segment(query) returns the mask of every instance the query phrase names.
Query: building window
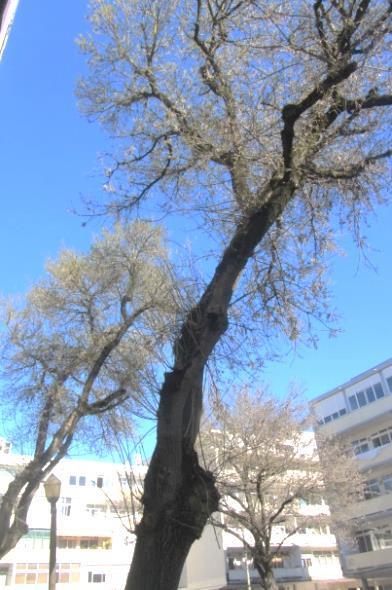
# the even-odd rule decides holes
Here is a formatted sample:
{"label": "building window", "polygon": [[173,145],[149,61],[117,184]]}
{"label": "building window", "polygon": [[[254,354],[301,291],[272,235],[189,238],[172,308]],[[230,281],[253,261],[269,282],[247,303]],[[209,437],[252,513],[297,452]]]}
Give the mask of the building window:
{"label": "building window", "polygon": [[366,405],[374,402],[378,399],[384,397],[384,392],[380,381],[373,386],[370,386],[363,391],[359,391],[349,397],[349,401],[350,409],[355,410]]}
{"label": "building window", "polygon": [[77,481],[77,477],[74,475],[70,475],[69,480],[69,485],[76,485]]}
{"label": "building window", "polygon": [[373,479],[365,482],[364,495],[365,499],[370,499],[378,496],[381,494],[380,485],[377,479]]}
{"label": "building window", "polygon": [[106,579],[106,574],[104,573],[96,573],[89,571],[88,574],[88,583],[105,583]]}
{"label": "building window", "polygon": [[29,551],[34,550],[47,550],[49,547],[49,529],[30,529],[22,538],[20,542],[22,548]]}
{"label": "building window", "polygon": [[90,515],[91,516],[95,517],[96,516],[102,516],[106,515],[106,505],[104,504],[87,504],[86,506],[86,510]]}
{"label": "building window", "polygon": [[283,568],[284,566],[284,561],[282,556],[276,556],[272,558],[271,565],[272,568]]}
{"label": "building window", "polygon": [[86,484],[86,477],[84,476],[79,476],[79,486],[85,486]]}
{"label": "building window", "polygon": [[384,527],[380,527],[375,533],[375,535],[378,545],[380,549],[388,548],[392,547],[392,532],[391,527],[385,526]]}
{"label": "building window", "polygon": [[392,394],[392,376],[388,377],[387,378],[386,380],[389,388],[389,390]]}
{"label": "building window", "polygon": [[[20,563],[16,565],[15,582],[16,585],[29,585],[48,584],[48,563]],[[61,563],[56,565],[56,581],[60,583],[75,583],[80,581],[80,564]]]}
{"label": "building window", "polygon": [[359,535],[355,538],[357,538],[358,548],[360,553],[365,552],[373,551],[373,542],[372,537],[370,533],[365,533],[360,535]]}
{"label": "building window", "polygon": [[391,441],[391,432],[390,428],[385,428],[387,429],[383,429],[376,433],[372,434],[372,440],[374,448],[376,448],[389,444]]}
{"label": "building window", "polygon": [[392,474],[387,474],[389,475],[384,476],[382,481],[385,492],[388,493],[392,492]]}
{"label": "building window", "polygon": [[99,488],[103,488],[103,486],[104,480],[102,476],[98,476],[96,482],[97,487]]}
{"label": "building window", "polygon": [[75,549],[77,546],[77,538],[59,537],[57,539],[57,547],[60,549]]}
{"label": "building window", "polygon": [[347,410],[343,408],[335,412],[330,415],[325,416],[322,419],[318,420],[318,424],[321,425],[326,424],[343,416],[347,414]]}
{"label": "building window", "polygon": [[303,558],[301,559],[302,565],[302,567],[310,567],[312,566],[312,562],[311,558]]}
{"label": "building window", "polygon": [[75,583],[80,581],[80,564],[76,563],[61,563],[56,565],[56,583]]}
{"label": "building window", "polygon": [[64,516],[69,517],[71,513],[71,505],[72,499],[69,497],[61,497],[60,502],[60,512],[62,516]]}
{"label": "building window", "polygon": [[366,452],[370,449],[369,444],[366,438],[364,438],[352,442],[353,450],[355,455],[358,455]]}

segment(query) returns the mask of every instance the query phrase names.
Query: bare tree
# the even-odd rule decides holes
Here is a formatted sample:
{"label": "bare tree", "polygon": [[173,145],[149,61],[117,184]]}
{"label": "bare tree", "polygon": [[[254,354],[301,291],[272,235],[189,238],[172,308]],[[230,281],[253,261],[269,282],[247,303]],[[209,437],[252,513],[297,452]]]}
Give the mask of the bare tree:
{"label": "bare tree", "polygon": [[161,232],[147,223],[137,222],[129,226],[118,225],[113,233],[106,232],[101,239],[96,240],[87,254],[78,255],[71,251],[62,252],[57,261],[47,264],[47,277],[30,291],[22,305],[4,304],[5,322],[1,363],[3,387],[2,411],[9,410],[8,424],[13,426],[14,435],[20,439],[20,431],[33,457],[15,476],[0,500],[0,556],[5,555],[27,530],[26,518],[33,497],[40,483],[67,452],[77,431],[89,417],[103,417],[106,412],[114,413],[121,404],[121,412],[129,416],[145,403],[144,391],[150,389],[149,370],[168,336],[176,305],[175,293],[166,252],[163,248]]}
{"label": "bare tree", "polygon": [[[215,413],[214,419],[201,433],[202,452],[208,469],[214,472],[221,497],[219,509],[224,519],[214,518],[214,522],[243,543],[259,574],[261,587],[268,590],[276,587],[273,572],[274,559],[281,554],[284,544],[302,528],[337,524],[332,522],[326,501],[338,498],[341,508],[359,497],[362,491],[362,480],[355,466],[354,457],[346,454],[339,449],[336,441],[318,441],[322,448],[323,466],[329,476],[324,479],[314,436],[311,431],[305,431],[303,409],[293,396],[281,401],[262,392],[243,391],[235,396],[232,406],[221,406]],[[307,504],[313,505],[309,511]]]}
{"label": "bare tree", "polygon": [[216,262],[202,292],[184,322],[173,348],[173,360],[161,386],[158,416],[157,443],[145,483],[143,519],[140,523],[135,553],[126,589],[175,590],[189,546],[200,536],[208,517],[217,508],[218,494],[211,475],[200,467],[194,446],[199,427],[206,363],[226,332],[231,334],[242,323],[244,344],[251,327],[268,335],[281,328],[293,341],[303,333],[312,315],[327,321],[323,306],[322,261],[333,246],[333,237],[339,223],[350,226],[360,244],[359,219],[382,196],[383,170],[391,153],[386,132],[391,100],[387,37],[390,30],[391,6],[389,0],[196,0],[94,0],[91,13],[92,35],[80,39],[80,45],[88,56],[91,74],[78,87],[83,110],[106,126],[119,145],[117,153],[106,162],[108,200],[102,212],[120,214],[137,207],[138,212],[196,211],[217,244],[214,254]]}

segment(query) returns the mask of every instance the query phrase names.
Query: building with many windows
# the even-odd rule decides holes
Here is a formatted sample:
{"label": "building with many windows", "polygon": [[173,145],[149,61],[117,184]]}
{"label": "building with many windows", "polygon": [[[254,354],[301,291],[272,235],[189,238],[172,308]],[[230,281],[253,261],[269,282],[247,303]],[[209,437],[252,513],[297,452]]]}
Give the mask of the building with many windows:
{"label": "building with many windows", "polygon": [[352,448],[366,482],[363,500],[354,505],[347,516],[355,530],[353,543],[342,541],[341,546],[343,570],[346,575],[364,578],[373,586],[392,587],[392,358],[355,377],[346,383],[318,397],[311,402],[311,407],[317,421],[318,427],[323,434],[342,437]]}
{"label": "building with many windows", "polygon": [[[64,459],[53,471],[61,481],[61,495],[57,504],[57,590],[87,589],[91,587],[106,590],[123,590],[132,558],[135,538],[129,530],[133,525],[130,506],[129,481],[136,487],[143,477],[146,467],[140,463],[132,467],[132,472],[122,465],[97,461],[85,461]],[[29,511],[29,531],[19,542],[0,562],[0,586],[16,589],[27,587],[47,589],[49,545],[50,508],[41,485]],[[226,581],[223,551],[214,531],[208,527],[202,538],[193,545],[184,568],[179,588],[186,590],[215,590],[224,586]],[[0,450],[0,495],[6,488],[21,464],[26,462],[29,458],[8,452],[9,446],[4,446],[5,452]]]}

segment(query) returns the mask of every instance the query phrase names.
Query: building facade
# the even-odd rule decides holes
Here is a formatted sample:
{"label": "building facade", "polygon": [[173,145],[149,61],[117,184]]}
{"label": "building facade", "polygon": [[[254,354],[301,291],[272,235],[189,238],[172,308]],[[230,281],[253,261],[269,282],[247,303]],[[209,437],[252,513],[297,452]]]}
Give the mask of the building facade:
{"label": "building facade", "polygon": [[352,506],[347,518],[354,530],[354,539],[350,542],[346,540],[341,540],[341,553],[344,575],[359,577],[372,586],[392,588],[392,358],[355,377],[342,385],[313,400],[311,406],[321,434],[342,437],[346,443],[351,445],[366,484],[363,500]]}
{"label": "building facade", "polygon": [[[57,503],[57,586],[59,590],[71,590],[93,588],[104,590],[123,590],[133,553],[135,538],[129,530],[133,525],[130,507],[132,503],[129,492],[129,481],[135,487],[142,481],[146,467],[140,464],[133,466],[131,471],[122,465],[97,461],[84,461],[65,459],[53,471],[61,481],[61,495]],[[0,562],[0,585],[11,589],[36,588],[47,588],[49,547],[50,507],[42,486],[33,501],[29,513],[29,532],[19,542]],[[202,538],[193,545],[183,571],[179,588],[186,590],[216,590],[223,587],[226,582],[224,557],[221,543],[211,528],[207,528]],[[0,493],[4,491],[18,469],[29,458],[11,453],[3,440],[6,452],[0,452]]]}
{"label": "building facade", "polygon": [[15,15],[19,0],[0,0],[0,61],[1,61],[6,44]]}

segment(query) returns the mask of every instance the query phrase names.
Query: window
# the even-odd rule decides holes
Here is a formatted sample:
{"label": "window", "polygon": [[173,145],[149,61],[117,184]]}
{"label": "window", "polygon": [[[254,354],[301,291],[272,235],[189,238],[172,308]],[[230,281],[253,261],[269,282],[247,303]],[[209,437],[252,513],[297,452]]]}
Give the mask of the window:
{"label": "window", "polygon": [[58,537],[57,540],[57,547],[60,549],[75,549],[77,546],[77,540],[76,538]]}
{"label": "window", "polygon": [[385,526],[383,527],[382,527],[376,531],[375,536],[378,542],[379,548],[382,549],[392,547],[392,532],[391,527]]}
{"label": "window", "polygon": [[79,476],[79,486],[85,486],[86,484],[86,477],[84,476]]}
{"label": "window", "polygon": [[379,496],[381,492],[380,487],[380,485],[377,479],[372,479],[365,482],[365,484],[364,495],[365,499],[370,499]]}
{"label": "window", "polygon": [[357,400],[360,407],[364,407],[367,403],[364,391],[360,391],[356,393]]}
{"label": "window", "polygon": [[284,561],[282,556],[276,556],[272,558],[271,564],[272,568],[283,568],[284,566]]}
{"label": "window", "polygon": [[[29,585],[46,584],[48,583],[48,563],[18,563],[16,567],[15,584],[25,584]],[[56,581],[62,583],[70,583],[79,582],[80,578],[80,564],[61,563],[56,565]]]}
{"label": "window", "polygon": [[80,564],[76,563],[61,563],[56,565],[56,582],[61,583],[75,583],[80,581]]}
{"label": "window", "polygon": [[333,413],[330,415],[326,416],[322,419],[318,420],[318,424],[321,425],[328,423],[339,418],[347,413],[347,409],[343,408]]}
{"label": "window", "polygon": [[369,443],[367,439],[363,438],[352,442],[353,450],[354,450],[354,454],[357,455],[367,452],[369,449]]}
{"label": "window", "polygon": [[69,478],[69,484],[72,485],[76,485],[77,481],[77,477],[75,475],[71,475]]}
{"label": "window", "polygon": [[104,573],[95,573],[90,571],[89,573],[88,571],[88,583],[105,583],[106,579],[106,574]]}
{"label": "window", "polygon": [[370,387],[366,389],[366,395],[368,403],[371,403],[375,401],[375,395],[374,391],[372,387]]}
{"label": "window", "polygon": [[373,551],[373,546],[372,537],[370,533],[362,533],[364,534],[359,534],[357,537],[358,548],[360,553],[364,552]]}
{"label": "window", "polygon": [[62,516],[64,516],[69,517],[71,513],[71,503],[72,499],[69,497],[61,497],[60,502],[61,503],[60,508],[60,512]]}
{"label": "window", "polygon": [[380,381],[373,386],[367,387],[365,391],[359,391],[349,397],[349,402],[351,410],[355,410],[368,404],[376,401],[384,396],[384,392]]}
{"label": "window", "polygon": [[20,542],[22,548],[28,551],[35,550],[45,550],[49,549],[49,530],[45,529],[34,529],[32,528],[23,536]]}
{"label": "window", "polygon": [[302,567],[310,567],[312,566],[312,562],[311,558],[303,558],[301,559],[302,565]]}
{"label": "window", "polygon": [[102,476],[98,476],[96,482],[97,487],[99,488],[103,488],[103,483],[104,481]]}
{"label": "window", "polygon": [[388,493],[392,492],[392,474],[385,475],[382,481],[384,488],[384,490]]}
{"label": "window", "polygon": [[378,432],[372,435],[372,440],[374,448],[375,448],[389,444],[391,441],[391,434],[389,430],[390,429],[383,429]]}
{"label": "window", "polygon": [[392,375],[391,377],[387,377],[387,379],[386,379],[389,389],[389,390],[392,394]]}
{"label": "window", "polygon": [[106,515],[106,505],[104,504],[87,504],[86,506],[86,510],[90,515],[91,516],[95,517],[96,516],[102,516]]}

